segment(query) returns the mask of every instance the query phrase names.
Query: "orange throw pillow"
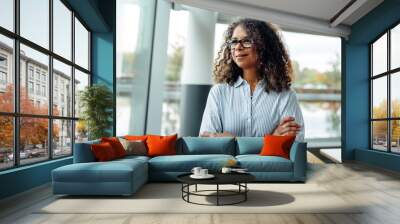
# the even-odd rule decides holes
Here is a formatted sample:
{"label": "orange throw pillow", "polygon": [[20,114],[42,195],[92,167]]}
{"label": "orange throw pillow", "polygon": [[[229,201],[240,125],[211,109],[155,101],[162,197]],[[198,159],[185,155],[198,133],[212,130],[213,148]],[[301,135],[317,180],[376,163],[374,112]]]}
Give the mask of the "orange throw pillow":
{"label": "orange throw pillow", "polygon": [[125,157],[126,155],[126,151],[123,146],[120,142],[118,138],[116,137],[103,137],[102,139],[101,137],[101,142],[106,142],[110,143],[110,144],[114,150],[115,154],[117,158]]}
{"label": "orange throw pillow", "polygon": [[290,149],[294,141],[296,136],[283,136],[265,135],[264,140],[264,144],[262,149],[260,153],[260,155],[265,156],[278,156],[283,157],[287,159],[290,159]]}
{"label": "orange throw pillow", "polygon": [[139,141],[137,140],[143,141],[145,142],[148,136],[147,135],[141,136],[127,135],[123,137],[126,138],[124,139],[131,141]]}
{"label": "orange throw pillow", "polygon": [[169,136],[148,135],[147,139],[148,155],[152,157],[156,156],[167,155],[175,155],[176,153],[176,148],[177,134]]}
{"label": "orange throw pillow", "polygon": [[103,162],[104,161],[109,161],[117,158],[117,155],[116,157],[115,152],[110,143],[106,142],[104,142],[97,144],[93,144],[91,145],[91,149],[97,161]]}

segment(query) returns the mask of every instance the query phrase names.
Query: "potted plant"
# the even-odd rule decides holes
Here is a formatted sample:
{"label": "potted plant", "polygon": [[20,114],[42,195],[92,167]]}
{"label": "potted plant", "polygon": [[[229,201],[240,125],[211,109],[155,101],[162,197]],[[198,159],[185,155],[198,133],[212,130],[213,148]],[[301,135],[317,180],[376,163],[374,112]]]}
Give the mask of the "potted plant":
{"label": "potted plant", "polygon": [[87,128],[88,134],[88,138],[91,140],[107,136],[110,136],[109,130],[112,125],[113,103],[113,99],[112,92],[105,85],[99,84],[95,84],[87,87],[81,92],[80,91],[79,105],[81,109],[81,117],[83,121],[81,124],[85,124]]}

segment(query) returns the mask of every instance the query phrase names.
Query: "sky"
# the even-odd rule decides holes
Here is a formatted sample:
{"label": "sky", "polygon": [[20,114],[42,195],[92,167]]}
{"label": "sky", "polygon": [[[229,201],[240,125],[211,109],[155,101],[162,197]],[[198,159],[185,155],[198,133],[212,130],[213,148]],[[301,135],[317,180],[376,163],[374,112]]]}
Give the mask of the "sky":
{"label": "sky", "polygon": [[[49,9],[48,0],[20,0],[20,11],[21,17],[20,26],[21,36],[22,36],[48,49],[49,39],[49,14],[47,13]],[[54,0],[54,50],[59,54],[71,60],[71,55],[70,51],[71,47],[71,12],[58,0]],[[76,63],[88,69],[88,33],[79,21],[75,23],[76,29]],[[13,31],[13,0],[0,0],[0,25]],[[27,47],[24,47],[24,53],[45,64],[48,64],[47,56],[40,53]]]}

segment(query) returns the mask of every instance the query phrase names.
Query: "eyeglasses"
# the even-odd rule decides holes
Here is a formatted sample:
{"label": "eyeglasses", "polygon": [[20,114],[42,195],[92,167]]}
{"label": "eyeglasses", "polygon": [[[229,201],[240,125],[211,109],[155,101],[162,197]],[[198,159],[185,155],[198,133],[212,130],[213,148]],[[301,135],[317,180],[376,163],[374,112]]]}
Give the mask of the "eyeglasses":
{"label": "eyeglasses", "polygon": [[249,39],[243,39],[239,40],[237,39],[233,39],[228,41],[227,42],[228,47],[232,50],[236,48],[238,46],[239,42],[243,48],[249,48],[253,46],[253,41]]}

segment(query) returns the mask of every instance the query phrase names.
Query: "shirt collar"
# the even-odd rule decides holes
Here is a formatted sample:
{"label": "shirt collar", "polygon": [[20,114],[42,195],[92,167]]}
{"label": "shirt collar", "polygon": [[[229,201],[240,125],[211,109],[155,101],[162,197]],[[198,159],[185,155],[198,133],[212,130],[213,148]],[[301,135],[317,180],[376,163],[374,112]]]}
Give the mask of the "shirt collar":
{"label": "shirt collar", "polygon": [[[240,85],[244,83],[245,80],[240,76],[238,76],[238,78],[234,84],[235,89],[236,88],[240,86]],[[263,79],[259,81],[257,85],[259,85],[263,87],[264,87],[265,83],[265,80]]]}
{"label": "shirt collar", "polygon": [[241,76],[238,76],[238,78],[234,84],[235,89],[236,88],[240,86],[244,81]]}

